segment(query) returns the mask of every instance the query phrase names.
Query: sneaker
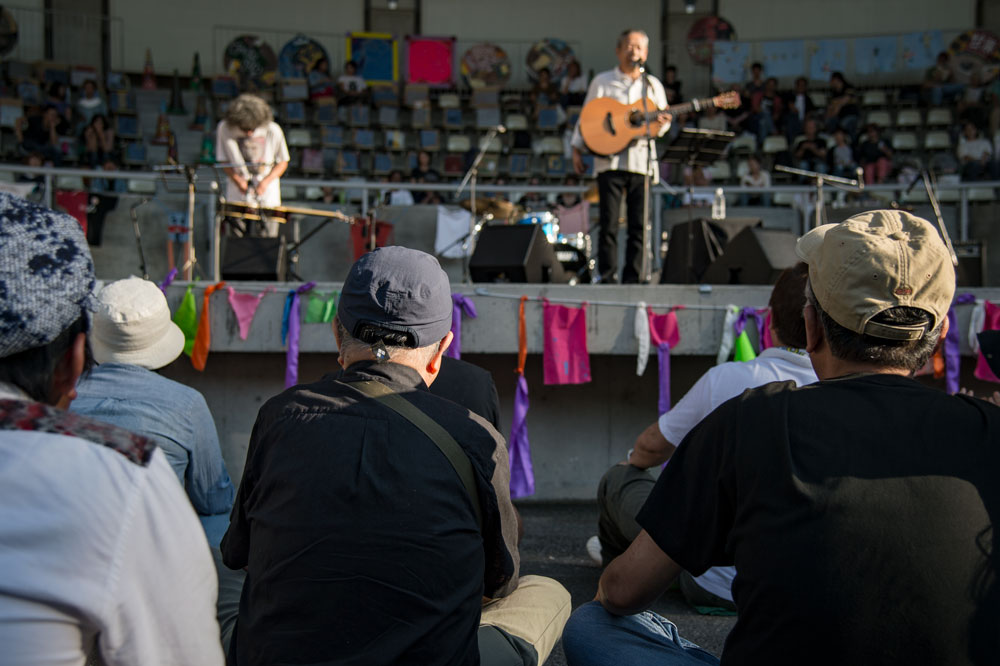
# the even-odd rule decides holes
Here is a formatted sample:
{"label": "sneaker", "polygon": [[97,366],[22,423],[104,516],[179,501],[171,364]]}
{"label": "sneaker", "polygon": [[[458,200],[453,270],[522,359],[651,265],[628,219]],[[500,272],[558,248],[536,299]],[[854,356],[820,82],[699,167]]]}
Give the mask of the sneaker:
{"label": "sneaker", "polygon": [[603,566],[602,549],[598,536],[595,535],[590,537],[586,543],[586,549],[589,556],[593,562],[599,566]]}

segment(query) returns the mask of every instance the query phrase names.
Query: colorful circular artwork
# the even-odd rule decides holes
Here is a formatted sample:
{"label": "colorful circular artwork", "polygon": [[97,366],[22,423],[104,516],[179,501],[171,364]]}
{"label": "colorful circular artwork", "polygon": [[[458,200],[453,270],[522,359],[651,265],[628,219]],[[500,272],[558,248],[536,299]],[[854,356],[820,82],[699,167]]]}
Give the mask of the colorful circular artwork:
{"label": "colorful circular artwork", "polygon": [[7,55],[14,49],[18,42],[18,27],[17,22],[10,10],[3,8],[0,12],[0,55]]}
{"label": "colorful circular artwork", "polygon": [[277,58],[272,48],[259,37],[251,35],[242,35],[230,42],[224,53],[224,65],[228,74],[238,80],[241,89],[264,88],[274,87],[277,70]]}
{"label": "colorful circular artwork", "polygon": [[951,64],[955,79],[959,82],[984,84],[996,78],[1000,69],[1000,38],[988,30],[977,29],[964,32],[954,39],[949,48],[952,57]]}
{"label": "colorful circular artwork", "polygon": [[537,78],[537,73],[543,68],[548,68],[551,74],[551,79],[555,82],[560,81],[564,76],[570,62],[575,60],[575,55],[571,47],[564,40],[548,38],[535,43],[529,51],[526,58],[527,72],[529,79],[533,81]]}
{"label": "colorful circular artwork", "polygon": [[690,28],[687,35],[687,50],[693,62],[702,65],[711,65],[713,58],[713,46],[716,41],[735,41],[736,37],[735,30],[730,22],[720,17],[714,16],[709,16],[698,20]]}
{"label": "colorful circular artwork", "polygon": [[325,59],[329,62],[327,53],[322,45],[317,41],[302,34],[298,34],[283,46],[278,57],[278,71],[282,78],[306,78],[320,60]]}
{"label": "colorful circular artwork", "polygon": [[489,43],[482,43],[470,47],[463,56],[460,66],[460,73],[470,87],[475,88],[502,86],[509,80],[511,72],[510,61],[505,51],[497,45]]}

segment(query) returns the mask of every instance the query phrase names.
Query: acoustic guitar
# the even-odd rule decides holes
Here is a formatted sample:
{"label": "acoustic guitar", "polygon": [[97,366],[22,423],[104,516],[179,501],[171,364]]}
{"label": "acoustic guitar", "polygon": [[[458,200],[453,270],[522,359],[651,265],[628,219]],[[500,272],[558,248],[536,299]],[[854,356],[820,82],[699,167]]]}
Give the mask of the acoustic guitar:
{"label": "acoustic guitar", "polygon": [[[627,148],[632,141],[646,135],[646,118],[651,122],[650,133],[655,137],[666,123],[657,122],[656,117],[662,110],[655,109],[644,114],[642,99],[627,105],[612,98],[604,97],[591,100],[582,108],[579,119],[579,126],[582,137],[588,148],[593,152],[600,155],[613,155]],[[716,96],[675,105],[664,110],[674,115],[700,111],[710,106],[718,108],[736,108],[741,104],[738,92],[730,91]]]}

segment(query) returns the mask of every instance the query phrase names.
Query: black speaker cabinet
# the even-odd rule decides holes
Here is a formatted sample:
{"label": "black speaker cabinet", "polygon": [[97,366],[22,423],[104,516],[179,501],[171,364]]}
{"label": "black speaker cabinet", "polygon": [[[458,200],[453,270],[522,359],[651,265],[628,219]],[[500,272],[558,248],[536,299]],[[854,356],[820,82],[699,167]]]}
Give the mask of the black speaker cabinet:
{"label": "black speaker cabinet", "polygon": [[675,224],[671,229],[668,240],[668,247],[661,276],[661,283],[677,284],[698,283],[703,281],[703,275],[713,261],[725,248],[732,239],[747,227],[758,227],[762,225],[761,218],[729,218],[718,220],[701,218],[693,221]]}
{"label": "black speaker cabinet", "polygon": [[710,284],[770,285],[774,283],[782,271],[795,265],[799,260],[795,252],[796,236],[788,231],[750,227],[743,230],[730,241],[721,256],[713,262],[703,276],[703,282]]}
{"label": "black speaker cabinet", "polygon": [[469,264],[472,282],[548,283],[566,283],[568,279],[540,225],[519,225],[495,225],[483,227]]}
{"label": "black speaker cabinet", "polygon": [[284,240],[280,238],[227,237],[223,239],[221,255],[221,276],[223,280],[272,281],[286,281],[287,258]]}

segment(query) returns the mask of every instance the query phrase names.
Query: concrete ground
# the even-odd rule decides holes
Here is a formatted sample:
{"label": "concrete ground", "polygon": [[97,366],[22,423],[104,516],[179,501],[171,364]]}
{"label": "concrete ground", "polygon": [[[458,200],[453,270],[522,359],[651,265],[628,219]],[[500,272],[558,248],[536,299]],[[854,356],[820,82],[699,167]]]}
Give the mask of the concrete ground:
{"label": "concrete ground", "polygon": [[[602,569],[592,562],[585,549],[586,540],[596,533],[598,510],[595,502],[518,502],[518,507],[524,520],[525,535],[520,548],[522,573],[549,576],[561,582],[570,592],[574,609],[593,599]],[[675,587],[666,593],[653,605],[652,610],[668,618],[678,626],[682,636],[716,655],[720,655],[726,637],[735,622],[736,617],[719,617],[700,615],[689,606]],[[546,666],[563,666],[567,663],[560,642],[546,662]]]}

